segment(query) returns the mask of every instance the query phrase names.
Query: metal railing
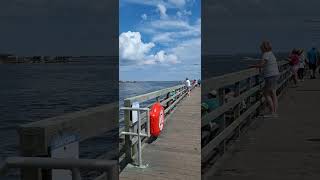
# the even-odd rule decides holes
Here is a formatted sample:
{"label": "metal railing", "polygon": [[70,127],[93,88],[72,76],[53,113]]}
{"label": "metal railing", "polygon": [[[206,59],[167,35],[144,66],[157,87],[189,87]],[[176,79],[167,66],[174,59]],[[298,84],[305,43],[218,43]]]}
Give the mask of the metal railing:
{"label": "metal railing", "polygon": [[[138,129],[137,133],[129,131],[127,132],[124,131],[120,133],[120,136],[124,135],[137,136],[138,138],[138,165],[136,165],[140,168],[145,168],[146,166],[147,165],[143,165],[142,160],[142,142],[142,137],[150,137],[150,127],[149,112],[149,108],[134,108],[122,107],[124,108],[120,108],[120,110],[128,110],[132,112],[135,111],[137,111],[137,123]],[[147,119],[146,124],[147,124],[146,129],[147,133],[141,133],[141,123],[140,112],[146,111],[146,115]]]}
{"label": "metal railing", "polygon": [[[118,161],[114,160],[105,160],[89,159],[61,158],[53,158],[31,157],[8,157],[0,168],[0,172],[5,173],[8,168],[12,168],[37,169],[41,172],[41,169],[64,169],[72,171],[72,180],[81,180],[80,169],[85,169],[98,170],[105,171],[107,175],[105,180],[118,180],[119,176],[118,169]],[[37,177],[37,180],[43,179],[41,177]]]}

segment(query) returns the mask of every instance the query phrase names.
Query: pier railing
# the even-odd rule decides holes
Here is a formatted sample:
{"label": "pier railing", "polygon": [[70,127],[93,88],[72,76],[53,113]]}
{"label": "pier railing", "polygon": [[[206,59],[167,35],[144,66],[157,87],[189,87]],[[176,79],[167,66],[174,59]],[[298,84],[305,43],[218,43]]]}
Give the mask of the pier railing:
{"label": "pier railing", "polygon": [[[113,103],[101,106],[46,119],[40,121],[34,122],[20,126],[18,130],[20,138],[20,145],[19,145],[21,157],[9,158],[3,163],[3,167],[10,168],[20,168],[21,180],[52,180],[53,169],[66,169],[72,171],[72,179],[79,179],[79,169],[104,171],[109,173],[104,173],[96,179],[107,179],[111,177],[115,178],[118,174],[118,151],[103,155],[97,159],[79,159],[79,143],[97,136],[102,136],[107,132],[111,131],[118,128],[118,115],[118,103]],[[107,165],[109,166],[102,167],[102,166]]]}
{"label": "pier railing", "polygon": [[[159,101],[164,108],[165,120],[170,116],[170,112],[174,110],[176,106],[187,94],[187,90],[185,85],[179,85],[172,87],[129,98],[124,100],[124,119],[119,121],[124,123],[124,127],[119,128],[120,141],[119,150],[120,148],[119,161],[120,169],[123,169],[128,163],[141,164],[136,161],[139,150],[139,140],[138,136],[133,136],[122,132],[127,132],[138,133],[138,130],[144,134],[148,134],[148,118],[147,112],[143,112],[137,116],[141,119],[138,121],[134,121],[132,113],[135,112],[129,109],[138,106],[134,106],[138,104],[140,108],[150,108],[155,102]],[[151,139],[145,136],[141,138],[142,144],[142,148],[147,141]]]}
{"label": "pier railing", "polygon": [[[201,127],[202,137],[202,151],[201,153],[203,165],[214,162],[221,154],[223,154],[231,141],[239,136],[242,130],[261,112],[264,107],[264,99],[262,96],[262,89],[264,86],[264,82],[261,76],[259,69],[249,69],[204,80],[202,84],[202,97],[204,101],[207,95],[214,90],[217,92],[217,96],[220,106],[212,111],[202,113]],[[292,76],[290,69],[290,65],[285,60],[278,63],[280,71],[280,77],[278,81],[278,85],[277,92],[278,96],[282,95],[288,84]],[[229,89],[233,94],[231,98],[227,98],[229,94],[225,94],[225,89]]]}

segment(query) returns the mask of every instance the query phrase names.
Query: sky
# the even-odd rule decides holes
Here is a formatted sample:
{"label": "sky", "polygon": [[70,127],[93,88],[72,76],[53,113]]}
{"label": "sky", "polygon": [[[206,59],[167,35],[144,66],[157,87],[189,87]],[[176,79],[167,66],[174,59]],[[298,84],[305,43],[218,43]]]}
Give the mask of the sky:
{"label": "sky", "polygon": [[119,79],[122,80],[152,81],[168,81],[183,80],[187,77],[190,79],[199,79],[201,76],[201,0],[120,0],[119,41],[119,58],[120,56]]}
{"label": "sky", "polygon": [[97,56],[98,55],[114,56],[118,56],[118,47],[116,46],[118,39],[118,0],[100,0],[96,1],[88,0],[30,0],[26,1],[22,0],[0,0],[0,21],[1,25],[0,32],[0,53],[11,53],[19,55],[89,55]]}
{"label": "sky", "polygon": [[[259,53],[259,45],[262,40],[270,40],[273,46],[274,51],[288,51],[295,47],[308,49],[313,45],[320,47],[319,37],[320,33],[320,13],[319,9],[320,5],[320,0],[247,0],[203,0],[202,19],[202,37],[203,55],[239,53]],[[314,19],[313,23],[307,22]]]}

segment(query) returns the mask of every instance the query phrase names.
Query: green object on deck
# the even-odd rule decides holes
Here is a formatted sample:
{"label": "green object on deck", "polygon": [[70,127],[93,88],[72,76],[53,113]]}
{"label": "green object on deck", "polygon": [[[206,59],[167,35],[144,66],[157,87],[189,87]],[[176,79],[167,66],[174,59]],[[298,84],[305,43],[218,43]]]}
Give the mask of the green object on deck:
{"label": "green object on deck", "polygon": [[202,104],[202,107],[207,111],[211,111],[219,107],[219,102],[217,98],[211,98],[213,99],[209,99],[205,100]]}

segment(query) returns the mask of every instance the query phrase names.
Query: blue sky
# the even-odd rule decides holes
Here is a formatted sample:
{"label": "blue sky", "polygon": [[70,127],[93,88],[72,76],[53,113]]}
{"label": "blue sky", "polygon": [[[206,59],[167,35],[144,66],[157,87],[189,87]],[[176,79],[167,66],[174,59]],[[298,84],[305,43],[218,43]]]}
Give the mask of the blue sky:
{"label": "blue sky", "polygon": [[187,77],[191,79],[199,79],[201,76],[201,0],[120,0],[119,40],[120,68],[119,76],[120,80],[131,80],[148,81],[153,80],[157,81],[182,80]]}

